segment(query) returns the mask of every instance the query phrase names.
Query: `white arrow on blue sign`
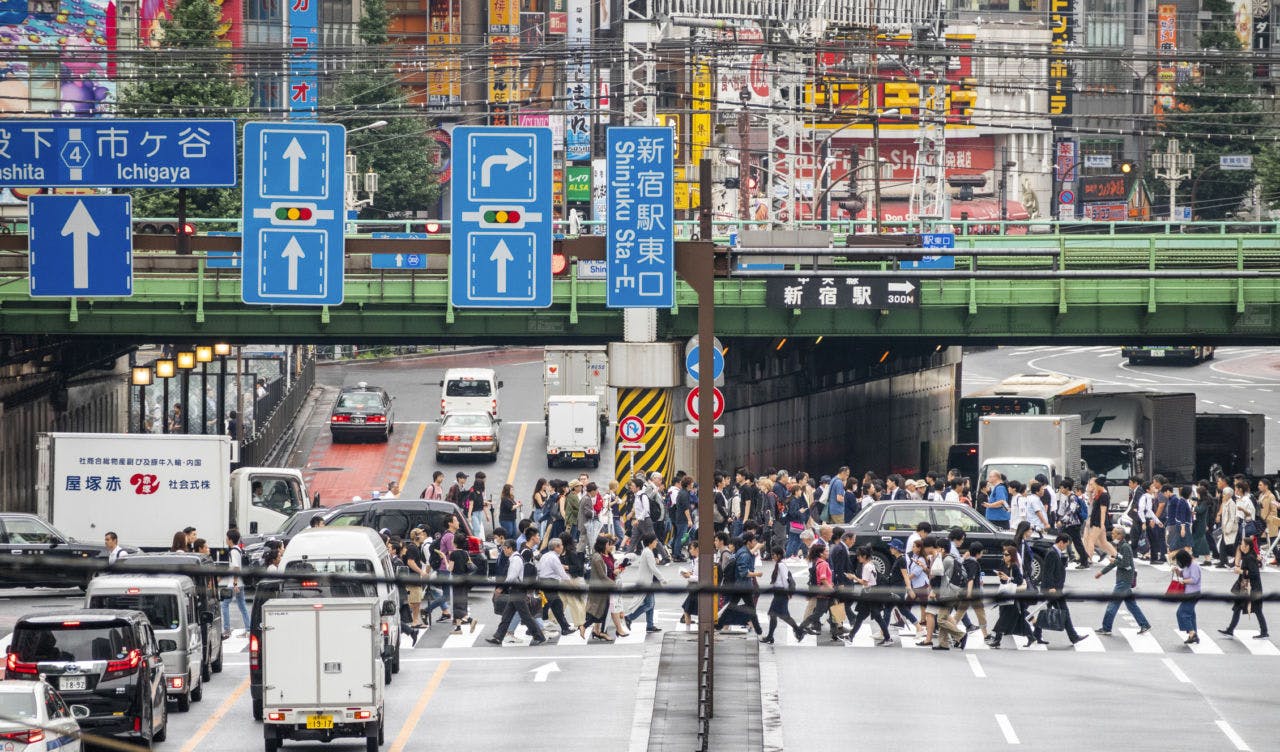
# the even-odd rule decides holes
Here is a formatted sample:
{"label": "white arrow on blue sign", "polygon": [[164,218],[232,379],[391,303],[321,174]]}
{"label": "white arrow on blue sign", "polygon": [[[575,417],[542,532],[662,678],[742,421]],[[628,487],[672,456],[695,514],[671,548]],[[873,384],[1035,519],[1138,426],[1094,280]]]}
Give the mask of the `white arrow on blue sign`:
{"label": "white arrow on blue sign", "polygon": [[371,255],[371,268],[377,270],[425,270],[427,266],[427,254],[401,253],[378,253]]}
{"label": "white arrow on blue sign", "polygon": [[131,197],[124,195],[86,195],[82,196],[36,195],[29,198],[29,294],[33,297],[126,297],[132,295],[132,244]]}
{"label": "white arrow on blue sign", "polygon": [[[699,374],[700,344],[699,338],[695,336],[686,344],[685,353],[686,381],[688,386],[693,387],[698,385]],[[721,386],[725,383],[723,378],[725,363],[722,344],[717,337],[713,340],[713,377],[716,386]]]}
{"label": "white arrow on blue sign", "polygon": [[552,157],[550,128],[537,127],[458,127],[452,132],[455,151],[452,193],[450,296],[454,307],[523,308],[546,308],[552,304]]}
{"label": "white arrow on blue sign", "polygon": [[242,300],[249,304],[304,305],[340,305],[343,300],[343,221],[345,205],[345,128],[336,124],[284,123],[253,122],[245,125],[243,213],[244,222]]}

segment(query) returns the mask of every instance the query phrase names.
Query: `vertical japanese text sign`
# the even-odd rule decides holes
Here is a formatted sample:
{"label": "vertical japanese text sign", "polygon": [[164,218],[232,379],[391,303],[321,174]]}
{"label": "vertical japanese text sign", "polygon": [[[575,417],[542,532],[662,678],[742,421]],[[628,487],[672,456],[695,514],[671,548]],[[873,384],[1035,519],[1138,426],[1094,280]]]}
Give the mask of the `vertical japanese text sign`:
{"label": "vertical japanese text sign", "polygon": [[614,127],[607,130],[607,203],[608,227],[606,256],[608,269],[607,306],[617,308],[644,307],[672,307],[674,303],[675,266],[673,231],[673,132],[669,127]]}
{"label": "vertical japanese text sign", "polygon": [[318,41],[318,7],[320,0],[285,0],[288,4],[288,34],[290,47],[288,85],[286,94],[291,119],[315,119],[318,102],[318,82],[316,52]]}

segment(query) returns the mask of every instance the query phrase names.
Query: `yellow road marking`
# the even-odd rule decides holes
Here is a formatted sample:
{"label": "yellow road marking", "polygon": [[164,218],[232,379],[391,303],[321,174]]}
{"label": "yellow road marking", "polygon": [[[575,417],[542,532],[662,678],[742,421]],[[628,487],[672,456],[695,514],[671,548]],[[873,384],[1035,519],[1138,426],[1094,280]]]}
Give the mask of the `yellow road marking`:
{"label": "yellow road marking", "polygon": [[515,448],[506,482],[508,484],[514,484],[517,472],[519,459],[529,423],[522,423],[518,434]]}
{"label": "yellow road marking", "polygon": [[438,666],[390,749],[389,752],[403,752],[410,738],[426,708],[442,681],[445,674],[450,666],[450,661],[445,661]]}
{"label": "yellow road marking", "polygon": [[194,752],[205,738],[231,709],[249,687],[250,681],[247,677],[236,688],[232,693],[217,709],[197,730],[181,748],[181,752]]}
{"label": "yellow road marking", "polygon": [[417,432],[413,441],[403,470],[399,480],[399,486],[401,490],[401,497],[407,492],[406,484],[412,467],[417,454],[426,429],[426,422],[419,424]]}

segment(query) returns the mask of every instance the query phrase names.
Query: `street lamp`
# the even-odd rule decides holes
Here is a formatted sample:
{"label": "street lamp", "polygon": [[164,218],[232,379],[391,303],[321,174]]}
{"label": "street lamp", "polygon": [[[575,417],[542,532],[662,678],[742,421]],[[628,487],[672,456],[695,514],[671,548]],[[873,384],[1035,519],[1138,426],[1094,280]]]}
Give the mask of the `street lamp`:
{"label": "street lamp", "polygon": [[189,433],[189,398],[190,372],[195,366],[195,353],[190,351],[182,351],[177,353],[177,368],[182,371],[182,382],[181,409],[182,419],[181,432],[185,434]]}
{"label": "street lamp", "polygon": [[[366,170],[362,181],[358,169],[356,155],[349,150],[345,155],[346,180],[345,193],[346,210],[351,211],[356,211],[373,203],[375,195],[378,189],[378,174],[371,169]],[[389,124],[387,120],[378,120],[371,123],[348,130],[348,134],[366,130],[375,130],[383,128]],[[368,197],[364,199],[357,198],[362,186]]]}
{"label": "street lamp", "polygon": [[169,381],[175,374],[175,364],[173,360],[169,359],[160,359],[155,362],[155,368],[156,376],[163,379],[162,409],[161,414],[162,433],[166,434],[169,433],[168,411],[169,411]]}
{"label": "street lamp", "polygon": [[195,354],[196,361],[201,364],[201,433],[207,435],[208,417],[207,379],[208,375],[208,364],[213,358],[213,348],[209,346],[196,346]]}
{"label": "street lamp", "polygon": [[231,353],[231,345],[227,343],[218,343],[213,346],[213,354],[219,359],[220,367],[218,382],[217,413],[218,421],[216,433],[221,434],[225,432],[225,383],[227,372],[227,358]]}
{"label": "street lamp", "polygon": [[875,156],[874,189],[874,218],[876,235],[881,233],[881,187],[880,182],[881,164],[885,161],[880,158],[880,122],[883,117],[900,115],[900,109],[895,107],[864,115],[854,115],[855,119],[835,130],[824,139],[819,150],[823,160],[823,176],[824,190],[813,206],[815,214],[819,205],[823,206],[823,219],[830,220],[829,193],[839,181],[827,184],[831,140],[840,133],[849,128],[870,121],[872,128],[873,152]]}
{"label": "street lamp", "polygon": [[145,388],[152,383],[152,371],[150,367],[146,366],[136,366],[132,368],[131,377],[131,384],[138,387],[138,398],[139,412],[138,433],[146,433],[146,425],[145,421],[146,413]]}
{"label": "street lamp", "polygon": [[1195,163],[1195,155],[1190,152],[1181,152],[1178,139],[1169,139],[1166,152],[1154,152],[1151,156],[1150,161],[1155,171],[1155,176],[1166,180],[1169,185],[1169,222],[1177,221],[1174,215],[1176,207],[1176,192],[1178,184],[1191,176]]}

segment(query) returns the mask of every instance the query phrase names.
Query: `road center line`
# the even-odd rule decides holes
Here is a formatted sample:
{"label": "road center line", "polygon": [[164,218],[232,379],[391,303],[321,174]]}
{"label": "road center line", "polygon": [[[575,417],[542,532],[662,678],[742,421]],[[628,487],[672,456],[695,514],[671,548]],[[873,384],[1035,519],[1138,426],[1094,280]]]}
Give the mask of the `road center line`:
{"label": "road center line", "polygon": [[412,711],[390,749],[389,752],[402,752],[407,744],[427,706],[440,685],[451,664],[448,660],[439,665],[426,686]]}
{"label": "road center line", "polygon": [[406,484],[419,449],[426,429],[426,423],[420,423],[418,429],[405,462],[405,466],[399,479],[399,485],[402,495],[406,490]]}
{"label": "road center line", "polygon": [[969,665],[975,677],[981,679],[987,676],[977,657],[977,656],[970,654],[966,656]]}
{"label": "road center line", "polygon": [[995,719],[1001,730],[1007,743],[1011,745],[1019,745],[1020,741],[1006,714],[996,714]]}
{"label": "road center line", "polygon": [[243,695],[249,687],[250,680],[246,677],[212,714],[203,723],[181,748],[181,752],[193,752],[200,747],[201,742],[217,725]]}
{"label": "road center line", "polygon": [[506,481],[507,484],[515,484],[518,467],[519,459],[528,428],[528,423],[521,423],[516,442],[509,471]]}
{"label": "road center line", "polygon": [[1243,752],[1250,752],[1250,748],[1234,729],[1230,725],[1226,720],[1217,720],[1216,724],[1220,730],[1224,733],[1234,746],[1236,750]]}
{"label": "road center line", "polygon": [[1171,658],[1165,658],[1161,661],[1171,673],[1178,682],[1182,683],[1191,683],[1189,678]]}

